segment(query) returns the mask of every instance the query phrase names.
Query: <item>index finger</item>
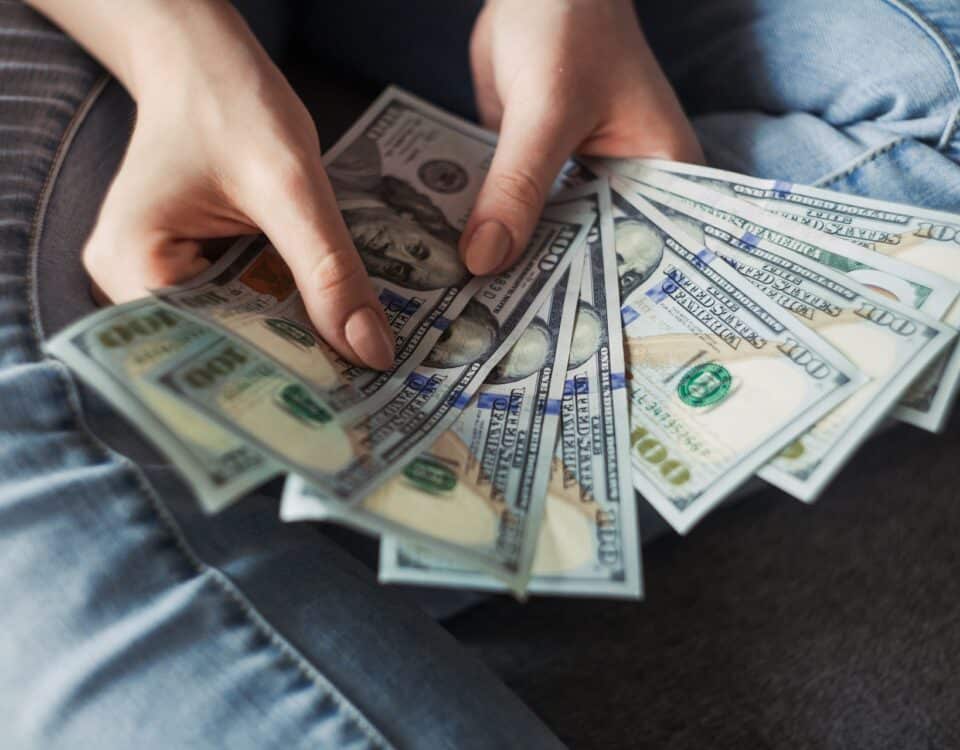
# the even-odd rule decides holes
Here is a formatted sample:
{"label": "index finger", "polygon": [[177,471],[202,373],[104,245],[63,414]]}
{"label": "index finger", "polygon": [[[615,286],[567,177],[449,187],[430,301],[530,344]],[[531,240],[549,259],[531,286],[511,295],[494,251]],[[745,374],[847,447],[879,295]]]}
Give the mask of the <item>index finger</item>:
{"label": "index finger", "polygon": [[570,126],[558,112],[525,107],[507,107],[503,117],[500,137],[491,166],[461,239],[461,253],[472,274],[483,275],[500,272],[514,263],[523,251],[541,214],[552,184],[563,165],[582,138],[580,128]]}

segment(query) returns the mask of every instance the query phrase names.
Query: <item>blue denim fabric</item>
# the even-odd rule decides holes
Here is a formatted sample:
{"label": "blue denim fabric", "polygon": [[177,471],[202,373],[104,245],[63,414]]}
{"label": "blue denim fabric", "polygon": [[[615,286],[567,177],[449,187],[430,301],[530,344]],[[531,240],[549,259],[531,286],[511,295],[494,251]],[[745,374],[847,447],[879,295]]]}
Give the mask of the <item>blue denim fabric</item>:
{"label": "blue denim fabric", "polygon": [[[310,526],[279,524],[273,499],[257,496],[213,519],[200,515],[185,485],[129,424],[40,351],[42,339],[91,307],[77,255],[130,130],[131,103],[78,48],[18,3],[0,2],[0,590],[0,748],[183,748],[554,747],[560,744],[505,687],[432,621],[372,580],[370,573]],[[949,209],[960,209],[957,50],[960,39],[960,12],[954,2],[717,0],[711,3],[684,1],[639,6],[646,30],[693,117],[712,161],[720,166]],[[464,42],[479,3],[420,2],[378,15],[387,5],[369,1],[325,5],[323,16],[286,27],[329,59],[373,80],[398,82],[462,112],[472,107]],[[269,14],[262,29],[277,48],[284,40],[283,18]]]}
{"label": "blue denim fabric", "polygon": [[652,43],[694,120],[709,161],[717,166],[766,177],[781,178],[879,198],[956,211],[960,209],[957,162],[960,157],[960,8],[954,0],[804,0],[798,3],[775,0],[718,0],[709,3],[684,0],[667,4],[641,3],[641,16],[646,20]]}

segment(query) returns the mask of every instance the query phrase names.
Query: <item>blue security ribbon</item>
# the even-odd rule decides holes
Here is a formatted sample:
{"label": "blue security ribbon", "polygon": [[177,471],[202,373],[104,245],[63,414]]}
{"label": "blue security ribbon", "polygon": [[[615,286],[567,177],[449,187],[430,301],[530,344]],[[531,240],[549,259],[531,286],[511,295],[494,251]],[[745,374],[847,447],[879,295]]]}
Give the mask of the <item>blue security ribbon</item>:
{"label": "blue security ribbon", "polygon": [[773,191],[778,197],[785,198],[791,194],[793,183],[788,181],[777,180],[774,182]]}
{"label": "blue security ribbon", "polygon": [[436,389],[437,383],[430,378],[419,373],[413,372],[408,375],[406,379],[406,385],[411,388],[419,392],[423,392],[430,393]]}
{"label": "blue security ribbon", "polygon": [[698,251],[696,256],[699,262],[706,266],[710,265],[710,263],[717,257],[709,248],[705,247]]}

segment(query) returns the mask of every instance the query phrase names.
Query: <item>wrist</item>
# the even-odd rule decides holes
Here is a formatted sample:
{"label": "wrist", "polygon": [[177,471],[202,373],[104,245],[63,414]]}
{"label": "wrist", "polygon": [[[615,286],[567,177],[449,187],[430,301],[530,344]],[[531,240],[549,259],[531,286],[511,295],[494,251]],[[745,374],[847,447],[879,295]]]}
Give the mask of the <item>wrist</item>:
{"label": "wrist", "polygon": [[136,33],[124,33],[123,58],[114,72],[138,103],[157,94],[169,94],[171,88],[187,85],[193,88],[205,81],[225,83],[247,69],[265,55],[240,14],[226,0],[146,0],[136,8],[134,21],[138,26]]}
{"label": "wrist", "polygon": [[242,19],[227,0],[61,0],[25,0],[62,28],[112,72],[136,98],[148,83],[158,77],[170,78],[178,63],[198,57],[205,51],[240,46],[236,42],[246,37],[248,46],[257,45]]}

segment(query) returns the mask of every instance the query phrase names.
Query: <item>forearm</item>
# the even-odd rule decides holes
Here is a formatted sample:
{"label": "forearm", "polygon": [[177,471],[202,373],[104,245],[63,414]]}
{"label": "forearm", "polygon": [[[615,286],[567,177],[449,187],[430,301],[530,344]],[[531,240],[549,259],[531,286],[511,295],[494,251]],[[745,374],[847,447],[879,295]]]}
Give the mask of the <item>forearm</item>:
{"label": "forearm", "polygon": [[237,58],[257,54],[259,47],[242,18],[227,0],[66,0],[24,0],[59,25],[115,75],[136,99],[146,88],[147,82],[156,80],[176,66],[202,64],[206,72],[216,75],[218,68],[225,75],[247,61]]}

